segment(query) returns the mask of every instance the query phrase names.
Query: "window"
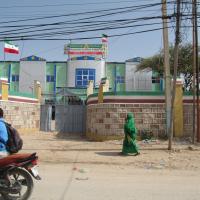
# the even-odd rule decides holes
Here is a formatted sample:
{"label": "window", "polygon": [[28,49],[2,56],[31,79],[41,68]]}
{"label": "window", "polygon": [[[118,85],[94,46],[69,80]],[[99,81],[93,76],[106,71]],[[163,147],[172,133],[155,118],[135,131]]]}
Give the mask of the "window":
{"label": "window", "polygon": [[124,83],[125,81],[124,80],[124,76],[116,76],[116,83]]}
{"label": "window", "polygon": [[88,83],[89,80],[93,80],[95,85],[95,69],[76,69],[76,78],[75,83],[76,87],[87,87]]}
{"label": "window", "polygon": [[12,82],[19,82],[19,75],[12,75]]}
{"label": "window", "polygon": [[54,82],[54,76],[52,75],[47,75],[46,78],[46,82]]}

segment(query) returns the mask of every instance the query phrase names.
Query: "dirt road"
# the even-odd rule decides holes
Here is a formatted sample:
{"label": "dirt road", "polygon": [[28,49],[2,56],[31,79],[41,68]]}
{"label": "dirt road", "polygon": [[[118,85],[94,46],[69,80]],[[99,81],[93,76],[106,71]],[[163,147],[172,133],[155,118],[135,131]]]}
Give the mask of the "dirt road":
{"label": "dirt road", "polygon": [[31,200],[80,200],[100,200],[105,199],[114,200],[135,200],[198,200],[200,197],[200,145],[193,146],[186,142],[176,142],[175,147],[173,151],[167,151],[167,142],[157,141],[139,142],[141,150],[141,155],[137,156],[123,156],[119,154],[122,146],[122,141],[91,142],[81,138],[74,138],[70,137],[63,139],[52,133],[40,133],[42,132],[29,135],[22,135],[24,140],[24,152],[31,152],[36,151],[40,158],[40,165],[39,170],[43,180],[39,182],[35,182],[35,188]]}
{"label": "dirt road", "polygon": [[192,171],[165,170],[145,169],[135,169],[131,166],[105,165],[69,164],[42,164],[40,167],[40,173],[44,179],[40,182],[37,182],[31,200],[98,200],[140,200],[199,200],[200,192],[200,177],[199,173]]}

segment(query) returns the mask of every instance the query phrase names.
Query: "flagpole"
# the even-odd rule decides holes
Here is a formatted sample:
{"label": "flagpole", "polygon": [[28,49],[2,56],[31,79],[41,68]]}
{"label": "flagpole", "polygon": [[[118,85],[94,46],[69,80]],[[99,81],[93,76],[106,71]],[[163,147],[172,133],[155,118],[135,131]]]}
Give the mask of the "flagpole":
{"label": "flagpole", "polygon": [[[4,68],[3,72],[5,72],[6,67],[5,60],[5,50],[3,50],[4,52]],[[4,73],[3,76],[5,76]],[[5,46],[5,44],[3,45]],[[6,47],[4,47],[4,48],[5,48]]]}
{"label": "flagpole", "polygon": [[105,61],[104,70],[104,77],[106,77],[106,64],[107,50],[107,44],[108,46],[107,41],[107,35],[103,34],[102,35],[102,41],[104,52],[104,63]]}

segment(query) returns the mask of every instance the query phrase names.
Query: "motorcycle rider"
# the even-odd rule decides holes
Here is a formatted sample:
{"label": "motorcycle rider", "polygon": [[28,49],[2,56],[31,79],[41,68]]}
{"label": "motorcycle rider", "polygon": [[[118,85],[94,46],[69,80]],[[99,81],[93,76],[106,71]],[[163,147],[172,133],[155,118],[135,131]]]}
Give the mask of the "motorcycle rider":
{"label": "motorcycle rider", "polygon": [[8,135],[5,123],[4,122],[4,117],[3,119],[4,113],[2,108],[0,108],[0,159],[9,155],[8,151],[6,149],[5,143],[6,143],[8,139]]}

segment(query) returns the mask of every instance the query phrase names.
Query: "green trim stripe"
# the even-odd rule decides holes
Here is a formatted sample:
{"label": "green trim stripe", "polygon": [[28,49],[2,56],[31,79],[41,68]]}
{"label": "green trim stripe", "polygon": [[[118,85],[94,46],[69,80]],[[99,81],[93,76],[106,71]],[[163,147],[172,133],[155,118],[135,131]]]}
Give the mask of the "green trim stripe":
{"label": "green trim stripe", "polygon": [[68,47],[71,48],[91,48],[100,49],[104,46],[101,44],[69,44]]}

